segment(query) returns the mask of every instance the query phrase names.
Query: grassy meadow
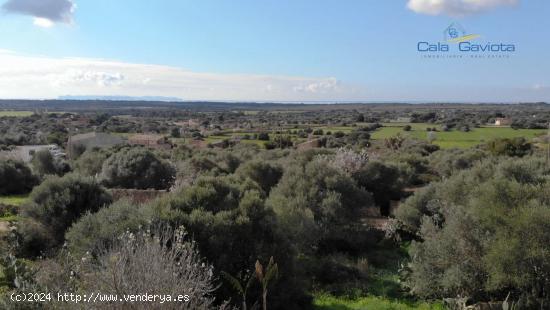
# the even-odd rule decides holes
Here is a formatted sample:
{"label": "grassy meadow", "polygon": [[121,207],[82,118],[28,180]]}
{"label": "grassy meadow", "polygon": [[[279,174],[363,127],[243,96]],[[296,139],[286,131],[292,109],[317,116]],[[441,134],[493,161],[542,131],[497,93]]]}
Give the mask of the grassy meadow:
{"label": "grassy meadow", "polygon": [[[0,205],[5,205],[19,207],[28,201],[29,197],[28,195],[14,195],[10,196],[0,196]],[[20,218],[16,215],[12,214],[8,212],[8,213],[4,214],[0,214],[0,223],[3,222],[17,221]]]}
{"label": "grassy meadow", "polygon": [[[515,129],[508,127],[502,127],[488,126],[477,128],[473,128],[468,132],[463,132],[458,130],[442,131],[439,125],[424,123],[384,123],[382,128],[377,129],[372,135],[372,140],[382,140],[399,134],[403,136],[420,140],[427,140],[428,134],[427,128],[435,128],[438,130],[435,134],[436,139],[433,143],[438,145],[442,148],[469,148],[497,138],[510,138],[523,137],[527,139],[532,139],[538,136],[547,134],[547,130],[543,129]],[[348,133],[361,126],[367,125],[363,123],[359,123],[355,126],[334,126],[312,127],[315,129],[322,129],[325,133],[329,132],[333,133],[338,132]],[[247,133],[220,133],[222,134],[209,136],[205,140],[210,143],[218,142],[225,139],[229,139],[233,136],[243,136]],[[243,143],[249,143],[263,146],[266,141],[254,140],[242,140]],[[409,131],[402,130],[407,124],[413,128]],[[294,135],[290,135],[293,139],[298,141],[306,139],[300,139]],[[248,133],[251,136],[255,133]]]}
{"label": "grassy meadow", "polygon": [[318,310],[361,310],[365,309],[388,310],[443,310],[444,308],[442,304],[438,303],[431,304],[423,302],[411,302],[407,301],[393,300],[386,298],[373,296],[363,297],[355,299],[351,299],[343,297],[336,297],[329,295],[317,295],[314,301],[314,307]]}
{"label": "grassy meadow", "polygon": [[0,110],[0,117],[25,117],[30,116],[34,113],[31,111],[16,111],[4,110]]}
{"label": "grassy meadow", "polygon": [[[381,123],[384,126],[371,133],[372,140],[382,140],[399,134],[404,137],[422,140],[427,140],[428,136],[427,128],[437,128],[435,135],[436,139],[433,143],[443,148],[471,148],[497,138],[510,138],[523,137],[529,140],[539,136],[547,134],[547,129],[514,129],[510,127],[506,127],[486,126],[478,128],[470,128],[470,132],[464,132],[454,129],[446,132],[442,130],[440,125],[427,123]],[[237,132],[227,131],[223,131],[212,135],[207,136],[203,139],[208,143],[214,143],[237,137],[243,137],[247,135],[251,138],[246,140],[242,138],[241,143],[250,144],[254,144],[264,148],[267,141],[257,140],[252,138],[258,132],[253,132],[241,131]],[[311,128],[314,130],[322,129],[325,135],[328,132],[332,134],[339,132],[347,134],[360,127],[370,125],[367,123],[357,123],[351,126],[328,126],[302,125],[297,128],[287,128],[286,130],[296,131],[302,129]],[[169,138],[174,144],[188,144],[192,139],[187,138]],[[308,139],[300,138],[295,134],[290,134],[291,139],[297,143],[305,142]],[[119,133],[115,132],[114,134],[127,139],[132,134],[128,133]],[[275,130],[267,130],[272,138],[275,136]],[[408,125],[412,127],[410,131],[404,131],[403,128]]]}
{"label": "grassy meadow", "polygon": [[[445,132],[441,130],[440,126],[431,124],[417,123],[387,123],[372,134],[373,140],[379,140],[388,138],[400,134],[405,137],[409,137],[427,141],[427,132],[426,128],[431,128],[436,127],[439,131],[435,133],[436,140],[433,142],[443,148],[469,148],[496,138],[510,138],[523,137],[530,139],[546,134],[548,130],[542,129],[515,129],[508,127],[498,127],[490,126],[478,128],[473,128],[468,132],[453,130]],[[412,128],[411,131],[404,131],[402,128],[409,124]]]}
{"label": "grassy meadow", "polygon": [[9,196],[0,196],[0,204],[15,206],[20,206],[26,202],[27,200],[28,202],[29,196],[27,195],[13,195]]}

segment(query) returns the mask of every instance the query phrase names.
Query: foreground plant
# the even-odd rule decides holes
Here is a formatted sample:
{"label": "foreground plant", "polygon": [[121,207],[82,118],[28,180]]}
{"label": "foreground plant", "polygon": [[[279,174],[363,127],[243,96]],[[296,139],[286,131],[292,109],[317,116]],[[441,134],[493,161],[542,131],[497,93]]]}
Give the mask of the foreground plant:
{"label": "foreground plant", "polygon": [[247,304],[246,299],[248,290],[251,286],[255,279],[252,274],[247,276],[243,279],[243,283],[237,278],[233,276],[226,272],[222,272],[222,276],[229,282],[234,289],[238,291],[242,298],[242,308],[243,310],[247,310]]}
{"label": "foreground plant", "polygon": [[262,264],[258,261],[256,261],[255,268],[256,276],[262,287],[262,300],[263,310],[267,310],[267,300],[268,286],[270,282],[278,277],[278,265],[274,261],[273,257],[271,257],[267,266],[264,271]]}
{"label": "foreground plant", "polygon": [[186,232],[181,228],[174,231],[170,229],[165,229],[152,234],[148,231],[136,234],[130,233],[123,234],[115,244],[101,253],[97,260],[91,260],[89,271],[82,275],[83,286],[87,291],[104,292],[109,292],[120,295],[134,294],[138,292],[146,292],[173,296],[188,295],[188,301],[175,303],[156,304],[148,303],[137,303],[127,304],[133,309],[214,309],[215,298],[211,294],[216,290],[212,266],[205,264],[198,252],[194,243],[186,240]]}

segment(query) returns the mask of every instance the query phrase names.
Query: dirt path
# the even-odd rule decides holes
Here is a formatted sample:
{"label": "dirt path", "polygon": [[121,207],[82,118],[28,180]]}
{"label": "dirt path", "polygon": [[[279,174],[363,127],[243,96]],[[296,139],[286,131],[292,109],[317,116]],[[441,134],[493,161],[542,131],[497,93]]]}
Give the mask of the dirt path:
{"label": "dirt path", "polygon": [[[386,217],[379,215],[374,214],[370,214],[367,212],[362,215],[360,220],[362,224],[371,228],[379,230],[384,230],[391,217]],[[400,201],[392,200],[390,204],[390,213],[392,217],[396,209],[398,209],[403,200]],[[417,186],[419,187],[411,187],[403,189],[403,192],[409,194],[407,195],[412,195],[423,187]]]}
{"label": "dirt path", "polygon": [[6,233],[10,231],[9,222],[1,221],[0,222],[0,234]]}

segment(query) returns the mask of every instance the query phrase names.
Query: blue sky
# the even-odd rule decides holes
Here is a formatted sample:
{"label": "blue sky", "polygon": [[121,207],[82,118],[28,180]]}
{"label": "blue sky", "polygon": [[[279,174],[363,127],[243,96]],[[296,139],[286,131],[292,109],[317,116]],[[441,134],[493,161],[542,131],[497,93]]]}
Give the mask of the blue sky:
{"label": "blue sky", "polygon": [[[115,0],[1,0],[2,10],[0,17],[0,98],[54,98],[65,95],[98,95],[159,96],[177,97],[188,100],[303,101],[402,101],[489,102],[550,101],[550,78],[549,1],[503,0],[345,0],[213,1],[165,0],[159,1]],[[482,35],[475,43],[513,43],[517,50],[504,58],[485,58],[440,59],[426,58],[416,49],[419,41],[442,42],[444,29],[453,22],[459,22],[467,32]]]}

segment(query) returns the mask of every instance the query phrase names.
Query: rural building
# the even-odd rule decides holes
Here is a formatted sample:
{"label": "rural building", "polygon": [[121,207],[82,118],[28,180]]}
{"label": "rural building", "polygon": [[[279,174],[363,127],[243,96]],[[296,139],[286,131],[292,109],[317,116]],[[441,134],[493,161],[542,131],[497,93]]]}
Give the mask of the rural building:
{"label": "rural building", "polygon": [[512,124],[512,120],[509,118],[496,118],[495,121],[495,126],[508,126]]}
{"label": "rural building", "polygon": [[68,144],[68,151],[74,150],[77,145],[83,146],[88,149],[95,147],[107,147],[116,145],[124,143],[124,141],[121,137],[105,133],[97,132],[89,132],[91,133],[80,134],[73,136],[69,137]]}
{"label": "rural building", "polygon": [[140,145],[152,148],[163,149],[170,149],[171,145],[166,137],[159,135],[138,134],[128,137],[128,143],[132,145]]}
{"label": "rural building", "polygon": [[175,125],[186,128],[195,128],[195,129],[199,128],[201,124],[199,119],[190,119],[188,120],[174,123]]}

